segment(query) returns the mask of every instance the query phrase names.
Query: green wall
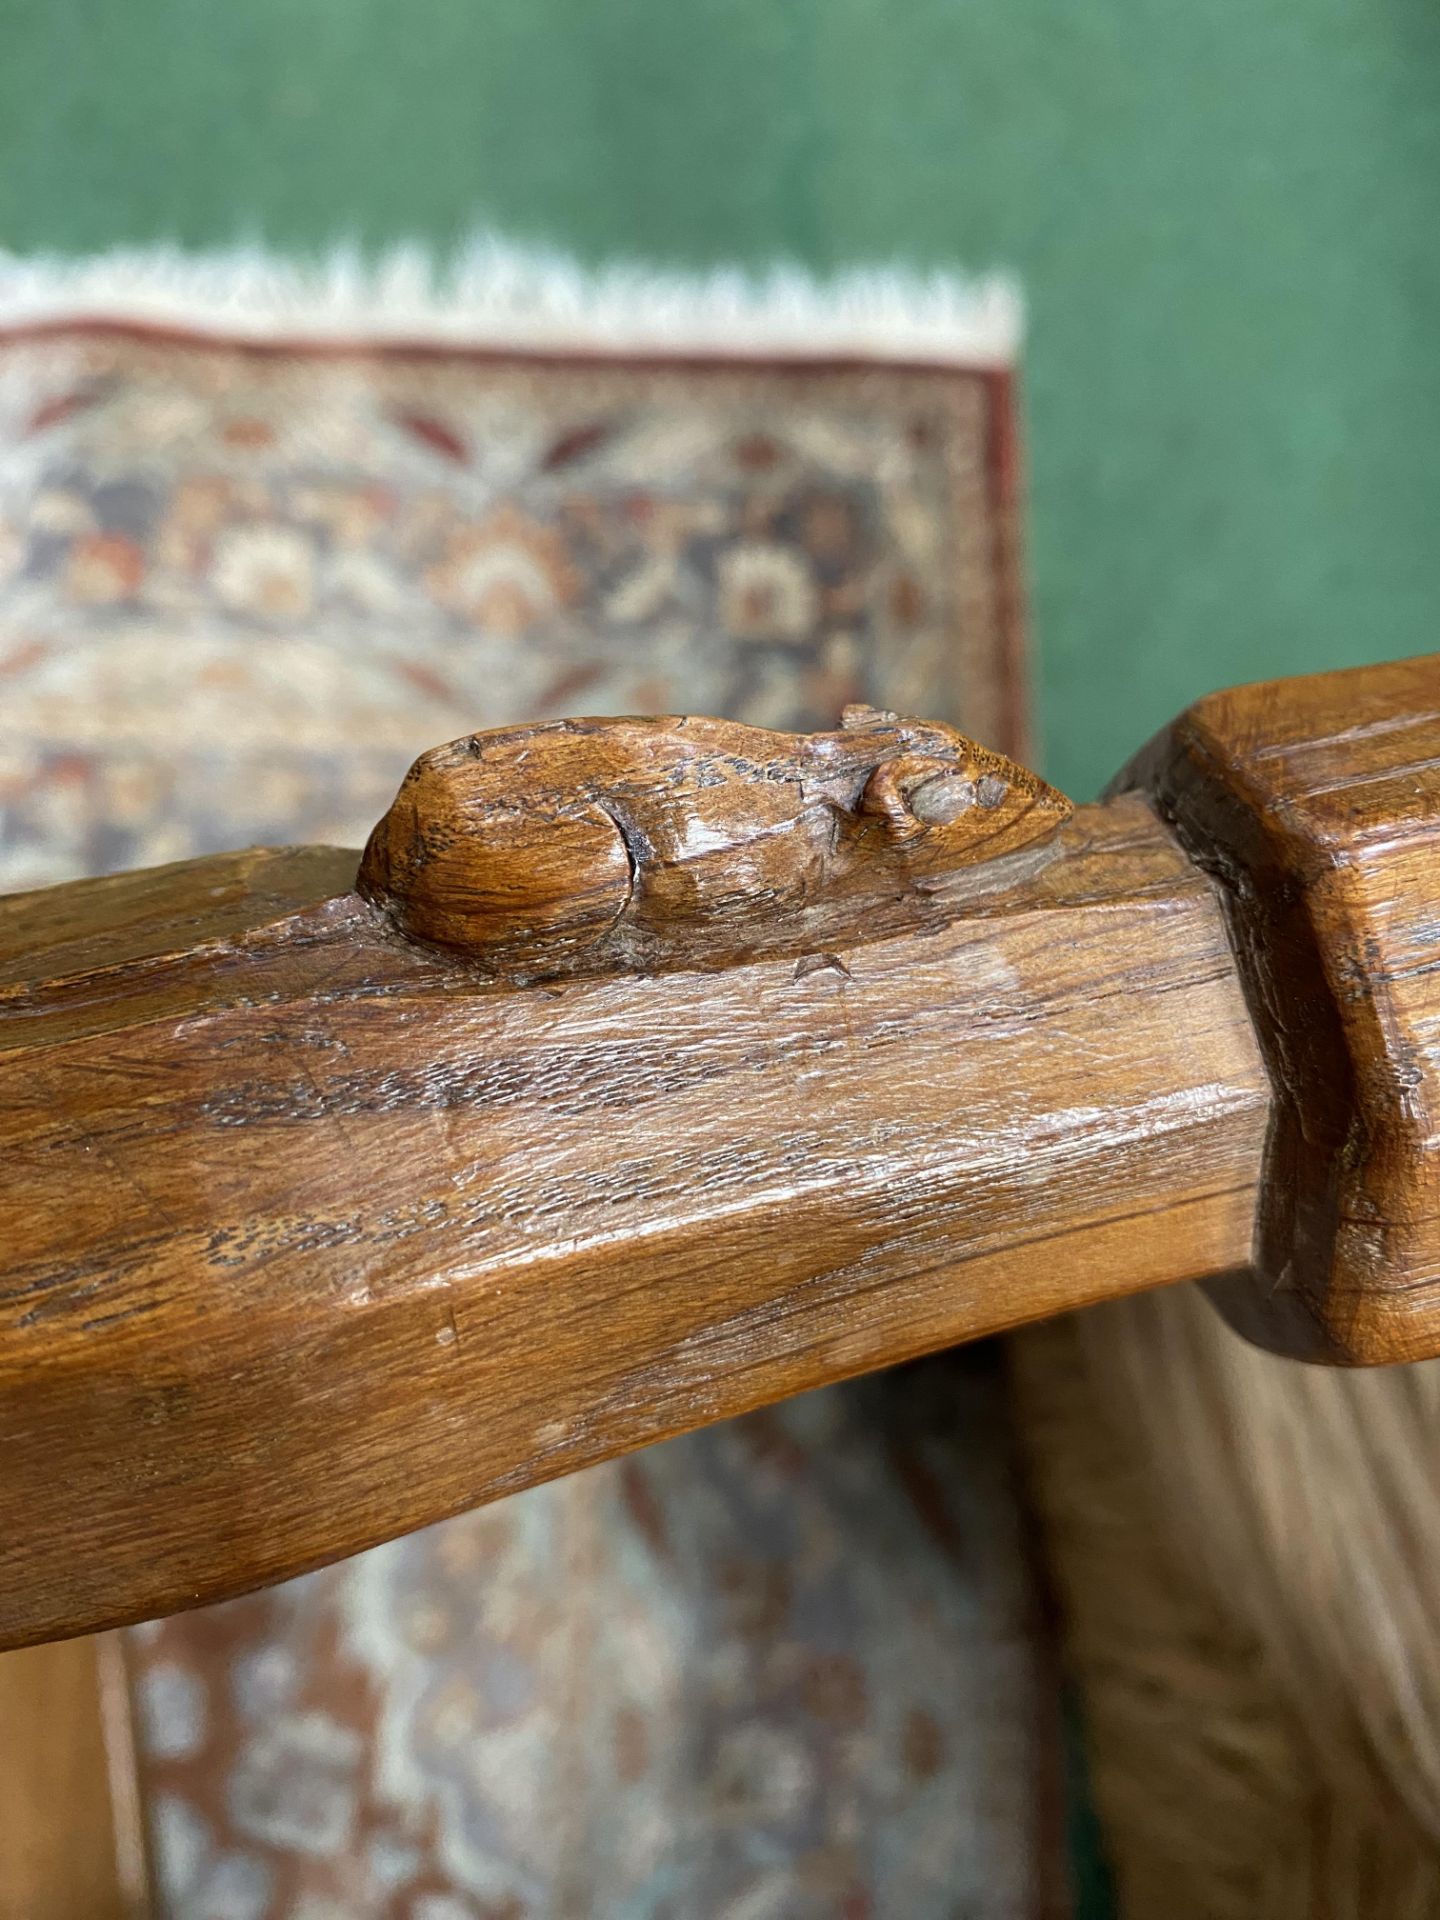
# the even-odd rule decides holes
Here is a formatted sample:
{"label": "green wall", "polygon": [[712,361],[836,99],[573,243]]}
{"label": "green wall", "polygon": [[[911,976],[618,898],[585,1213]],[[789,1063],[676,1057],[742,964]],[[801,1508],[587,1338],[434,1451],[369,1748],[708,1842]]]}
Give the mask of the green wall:
{"label": "green wall", "polygon": [[1079,792],[1093,788],[1146,733],[1209,684],[1425,649],[1440,600],[1440,249],[1440,13],[1430,0],[649,0],[55,0],[0,0],[0,246],[75,249],[159,238],[211,245],[252,233],[286,245],[418,235],[444,242],[482,220],[599,255],[618,251],[686,262],[792,254],[821,267],[873,257],[1018,269],[1031,311],[1026,383],[1032,601],[1050,772]]}

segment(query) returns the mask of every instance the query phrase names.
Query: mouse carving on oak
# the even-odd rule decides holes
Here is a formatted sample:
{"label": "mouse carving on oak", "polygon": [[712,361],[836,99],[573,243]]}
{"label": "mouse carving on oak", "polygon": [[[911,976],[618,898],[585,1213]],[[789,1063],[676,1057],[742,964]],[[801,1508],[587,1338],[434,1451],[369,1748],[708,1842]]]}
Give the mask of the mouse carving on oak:
{"label": "mouse carving on oak", "polygon": [[837,731],[802,736],[701,717],[580,719],[496,729],[439,746],[418,758],[365,848],[358,889],[408,937],[471,959],[489,973],[515,980],[728,966],[765,953],[822,954],[951,917],[945,902],[980,884],[1008,885],[1037,858],[1072,810],[1069,800],[1031,773],[946,726],[850,706]]}

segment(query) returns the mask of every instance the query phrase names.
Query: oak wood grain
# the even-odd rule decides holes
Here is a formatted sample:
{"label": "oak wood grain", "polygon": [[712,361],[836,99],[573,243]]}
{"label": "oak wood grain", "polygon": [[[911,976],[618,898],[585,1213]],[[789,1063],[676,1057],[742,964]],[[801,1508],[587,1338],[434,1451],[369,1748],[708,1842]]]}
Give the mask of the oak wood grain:
{"label": "oak wood grain", "polygon": [[1220,884],[1257,1029],[1276,1092],[1252,1274],[1215,1283],[1214,1298],[1246,1334],[1285,1353],[1363,1364],[1421,1358],[1440,1351],[1440,657],[1236,688],[1202,700],[1159,738],[1117,785],[1148,788],[1195,858]]}
{"label": "oak wood grain", "polygon": [[1272,1097],[1214,887],[1140,797],[1076,812],[1033,863],[1005,864],[918,928],[877,938],[868,922],[811,950],[646,977],[631,971],[524,986],[409,938],[350,887],[357,856],[325,850],[229,856],[0,902],[0,1640],[18,1643],[173,1610],[280,1578],[592,1460],[817,1384],[1088,1300],[1245,1266]]}

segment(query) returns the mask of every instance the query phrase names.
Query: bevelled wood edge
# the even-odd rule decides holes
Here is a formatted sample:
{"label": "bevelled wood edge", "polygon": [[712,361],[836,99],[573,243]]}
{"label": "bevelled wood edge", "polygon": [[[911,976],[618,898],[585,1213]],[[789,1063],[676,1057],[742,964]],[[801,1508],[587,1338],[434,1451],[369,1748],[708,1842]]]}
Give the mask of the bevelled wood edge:
{"label": "bevelled wood edge", "polygon": [[770,1400],[1094,1299],[1225,1271],[1247,1258],[1270,1095],[1213,891],[1141,798],[1129,797],[1066,821],[1044,866],[955,907],[941,926],[717,969],[580,978],[524,988],[405,938],[344,884],[356,856],[251,854],[66,888],[0,918],[0,1371],[0,1645],[61,1636],[203,1603],[287,1577],[467,1507]]}
{"label": "bevelled wood edge", "polygon": [[277,848],[256,847],[0,897],[0,1012],[35,985],[49,986],[68,975],[97,976],[155,962],[168,953],[187,960],[199,945],[225,943],[353,890],[356,860],[354,851],[323,846]]}
{"label": "bevelled wood edge", "polygon": [[[1351,1357],[1335,1350],[1325,1322],[1325,1303],[1338,1214],[1338,1159],[1353,1102],[1349,1062],[1313,935],[1306,923],[1304,901],[1267,841],[1262,815],[1230,785],[1226,759],[1194,708],[1159,735],[1111,784],[1112,794],[1138,788],[1149,794],[1190,855],[1219,884],[1239,971],[1274,1095],[1251,1267],[1209,1283],[1212,1298],[1238,1331],[1275,1351],[1317,1360]],[[1297,1002],[1309,1008],[1309,1019],[1296,1021],[1289,1011]]]}
{"label": "bevelled wood edge", "polygon": [[1194,861],[1218,882],[1242,979],[1274,1093],[1252,1273],[1214,1280],[1208,1289],[1227,1318],[1251,1340],[1288,1355],[1351,1364],[1380,1364],[1426,1356],[1440,1347],[1440,1171],[1428,1116],[1440,1084],[1419,1030],[1440,999],[1428,986],[1434,935],[1425,875],[1440,813],[1440,655],[1228,690],[1200,701],[1157,737],[1111,785],[1112,795],[1139,788],[1149,794]]}

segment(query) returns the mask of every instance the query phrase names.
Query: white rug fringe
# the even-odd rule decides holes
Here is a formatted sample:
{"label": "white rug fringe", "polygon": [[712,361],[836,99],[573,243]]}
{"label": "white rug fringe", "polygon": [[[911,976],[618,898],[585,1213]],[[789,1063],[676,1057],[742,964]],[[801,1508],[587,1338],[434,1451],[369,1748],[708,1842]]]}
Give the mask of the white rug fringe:
{"label": "white rug fringe", "polygon": [[116,250],[92,257],[21,256],[0,251],[0,328],[82,318],[140,322],[251,338],[405,340],[512,349],[668,354],[719,353],[773,357],[834,356],[1004,367],[1015,360],[1021,333],[1021,297],[1010,277],[879,266],[856,267],[823,277],[787,263],[756,274],[733,267],[695,273],[623,262],[591,267],[560,251],[481,234],[446,255],[412,243],[374,255],[348,244],[311,259],[286,257],[254,245],[201,254],[168,247]]}

